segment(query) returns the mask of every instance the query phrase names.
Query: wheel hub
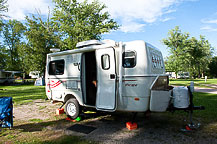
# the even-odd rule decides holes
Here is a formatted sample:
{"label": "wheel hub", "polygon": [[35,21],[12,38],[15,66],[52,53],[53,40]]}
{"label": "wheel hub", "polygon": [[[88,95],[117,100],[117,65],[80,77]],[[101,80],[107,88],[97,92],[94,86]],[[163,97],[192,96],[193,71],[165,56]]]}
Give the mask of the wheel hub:
{"label": "wheel hub", "polygon": [[75,104],[71,103],[70,102],[67,106],[67,111],[70,116],[74,116],[76,113],[76,108]]}

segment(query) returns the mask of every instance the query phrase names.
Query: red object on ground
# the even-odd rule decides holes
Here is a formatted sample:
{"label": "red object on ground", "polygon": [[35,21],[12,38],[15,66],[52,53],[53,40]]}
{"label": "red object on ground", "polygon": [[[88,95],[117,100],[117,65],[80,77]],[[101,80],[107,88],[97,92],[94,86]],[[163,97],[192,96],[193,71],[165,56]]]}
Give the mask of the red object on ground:
{"label": "red object on ground", "polygon": [[132,130],[137,129],[137,123],[134,123],[128,122],[127,121],[126,126],[128,129],[128,130]]}
{"label": "red object on ground", "polygon": [[67,116],[66,120],[74,122],[76,122],[76,120],[72,119],[68,117]]}
{"label": "red object on ground", "polygon": [[187,125],[185,126],[186,130],[191,131],[192,129]]}
{"label": "red object on ground", "polygon": [[59,115],[64,113],[64,108],[58,109],[60,108],[56,109],[56,115]]}

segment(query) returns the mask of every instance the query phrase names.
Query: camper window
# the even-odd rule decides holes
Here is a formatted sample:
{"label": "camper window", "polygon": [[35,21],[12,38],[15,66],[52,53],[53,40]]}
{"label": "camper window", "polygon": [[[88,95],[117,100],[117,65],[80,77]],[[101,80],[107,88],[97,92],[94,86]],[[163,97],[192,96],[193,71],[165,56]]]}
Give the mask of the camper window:
{"label": "camper window", "polygon": [[110,56],[107,54],[101,56],[102,69],[107,70],[110,68]]}
{"label": "camper window", "polygon": [[64,60],[54,60],[56,61],[51,61],[49,64],[49,75],[63,75],[64,73],[64,62],[65,64]]}
{"label": "camper window", "polygon": [[125,68],[132,68],[136,66],[136,52],[134,51],[126,51],[128,52],[124,52],[122,56],[123,60],[123,62],[122,66]]}

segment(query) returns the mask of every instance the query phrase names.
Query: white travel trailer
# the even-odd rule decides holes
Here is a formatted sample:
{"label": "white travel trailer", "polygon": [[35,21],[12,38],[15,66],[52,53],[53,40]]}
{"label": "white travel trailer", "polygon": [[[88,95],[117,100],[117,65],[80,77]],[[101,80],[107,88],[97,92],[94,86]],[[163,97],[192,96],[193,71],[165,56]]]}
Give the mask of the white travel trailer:
{"label": "white travel trailer", "polygon": [[[171,94],[172,88],[168,86],[169,80],[168,75],[165,74],[165,68],[162,55],[158,49],[143,41],[120,42],[118,43],[111,40],[98,41],[96,40],[91,40],[78,43],[76,47],[77,49],[47,54],[46,79],[46,93],[48,98],[54,101],[60,101],[66,103],[65,110],[67,115],[73,118],[77,117],[82,107],[90,107],[98,110],[111,112],[118,111],[141,112],[145,112],[149,110],[155,112],[163,112],[168,109],[171,98]],[[184,104],[177,102],[180,106],[176,108],[186,108],[186,99],[184,96]]]}

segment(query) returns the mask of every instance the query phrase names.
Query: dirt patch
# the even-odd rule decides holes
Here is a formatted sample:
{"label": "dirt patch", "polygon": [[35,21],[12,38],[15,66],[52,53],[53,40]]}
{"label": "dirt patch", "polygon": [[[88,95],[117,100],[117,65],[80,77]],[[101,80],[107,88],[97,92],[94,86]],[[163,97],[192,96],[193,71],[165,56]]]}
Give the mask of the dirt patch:
{"label": "dirt patch", "polygon": [[[154,113],[149,117],[145,117],[144,114],[139,114],[135,120],[138,125],[138,129],[130,131],[126,128],[126,122],[130,120],[133,114],[129,113],[107,113],[95,114],[97,113],[82,115],[86,118],[79,122],[74,122],[66,121],[65,119],[66,117],[64,113],[62,116],[55,116],[55,111],[62,103],[53,104],[48,101],[40,100],[35,101],[24,105],[20,105],[14,106],[14,129],[15,133],[21,137],[23,133],[27,133],[22,137],[28,137],[31,133],[35,137],[46,137],[46,139],[53,139],[53,137],[57,138],[66,135],[78,136],[88,141],[93,141],[101,143],[130,143],[196,143],[217,143],[217,136],[216,132],[217,128],[217,121],[210,124],[202,123],[202,126],[199,130],[190,132],[181,132],[180,130],[184,124],[183,117],[174,117],[165,113],[160,114],[158,113]],[[94,127],[97,128],[88,134],[81,133],[67,129],[75,124],[79,124],[81,125]],[[46,135],[47,132],[50,135]],[[19,130],[18,132],[15,130]]]}
{"label": "dirt patch", "polygon": [[60,107],[61,103],[58,103],[54,104],[48,101],[42,100],[36,100],[27,104],[19,105],[14,107],[14,121],[28,121],[33,119],[37,119],[44,120],[53,118],[53,117],[55,114],[55,110]]}

